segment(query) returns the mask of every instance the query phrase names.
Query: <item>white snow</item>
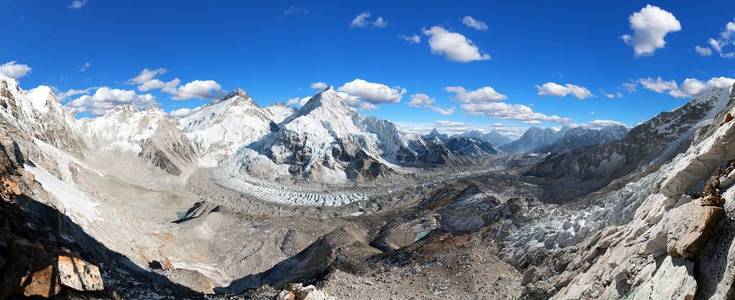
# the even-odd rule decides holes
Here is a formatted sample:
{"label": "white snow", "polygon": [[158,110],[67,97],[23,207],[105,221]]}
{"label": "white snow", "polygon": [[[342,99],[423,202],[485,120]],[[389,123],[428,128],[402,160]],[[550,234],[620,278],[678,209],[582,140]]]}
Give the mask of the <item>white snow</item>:
{"label": "white snow", "polygon": [[72,220],[79,224],[89,224],[92,222],[101,221],[100,213],[96,208],[99,204],[90,199],[85,193],[66,183],[57,178],[43,169],[32,165],[27,164],[23,167],[35,176],[36,181],[40,183],[45,190],[63,204],[66,214],[72,218]]}
{"label": "white snow", "polygon": [[166,118],[166,114],[158,108],[151,108],[144,110],[139,110],[131,105],[126,105],[117,107],[107,113],[103,116],[91,119],[82,119],[78,120],[78,125],[81,130],[86,136],[89,144],[93,145],[105,150],[117,150],[117,151],[138,153],[142,151],[141,144],[152,136],[159,125],[161,119]]}

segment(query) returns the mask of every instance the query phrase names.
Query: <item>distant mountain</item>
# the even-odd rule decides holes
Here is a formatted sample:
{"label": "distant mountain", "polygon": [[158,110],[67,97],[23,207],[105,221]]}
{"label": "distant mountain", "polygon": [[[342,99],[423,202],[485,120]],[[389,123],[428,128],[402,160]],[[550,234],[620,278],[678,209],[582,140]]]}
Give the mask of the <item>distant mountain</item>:
{"label": "distant mountain", "polygon": [[225,168],[249,176],[272,180],[288,180],[336,183],[359,182],[395,174],[399,166],[429,167],[438,165],[464,163],[481,156],[494,154],[500,152],[487,142],[465,137],[453,138],[435,131],[425,136],[419,136],[403,133],[392,122],[362,116],[346,104],[342,94],[329,88],[312,97],[303,107],[289,115],[278,124],[270,127],[271,132],[254,142],[240,149],[234,157],[227,160]]}
{"label": "distant mountain", "polygon": [[152,106],[144,110],[140,110],[130,105],[117,106],[102,116],[91,119],[80,119],[77,123],[84,137],[87,144],[98,151],[104,151],[120,153],[129,153],[137,156],[153,167],[159,168],[173,175],[181,175],[184,170],[197,168],[197,153],[193,145],[178,126],[177,122],[157,107]]}
{"label": "distant mountain", "polygon": [[595,188],[605,185],[615,179],[635,171],[640,168],[644,173],[655,170],[655,166],[667,161],[688,148],[700,129],[705,128],[712,123],[716,115],[728,105],[730,95],[728,89],[713,89],[682,106],[670,112],[664,112],[650,120],[632,129],[623,139],[601,144],[583,147],[569,151],[550,155],[531,169],[527,175],[545,178],[570,180],[588,182]]}
{"label": "distant mountain", "polygon": [[557,140],[551,144],[535,149],[536,152],[545,153],[557,153],[569,151],[574,149],[592,145],[601,144],[622,139],[628,133],[628,129],[624,126],[618,125],[613,125],[611,126],[606,126],[598,129],[594,129],[582,126],[570,128],[565,128],[560,131]]}
{"label": "distant mountain", "polygon": [[287,109],[280,107],[274,107],[267,109],[260,108],[243,89],[237,89],[232,92],[211,102],[191,115],[179,120],[180,125],[185,133],[193,142],[202,155],[202,162],[207,166],[214,166],[221,160],[235,153],[240,147],[251,143],[270,133],[275,124],[283,119]]}
{"label": "distant mountain", "polygon": [[540,148],[556,142],[559,137],[559,130],[548,128],[531,127],[517,140],[501,146],[501,149],[506,152],[519,153],[532,152]]}
{"label": "distant mountain", "polygon": [[495,131],[490,131],[486,133],[476,130],[471,130],[466,132],[459,135],[459,136],[472,138],[490,143],[494,146],[498,147],[509,143],[514,140],[510,138]]}

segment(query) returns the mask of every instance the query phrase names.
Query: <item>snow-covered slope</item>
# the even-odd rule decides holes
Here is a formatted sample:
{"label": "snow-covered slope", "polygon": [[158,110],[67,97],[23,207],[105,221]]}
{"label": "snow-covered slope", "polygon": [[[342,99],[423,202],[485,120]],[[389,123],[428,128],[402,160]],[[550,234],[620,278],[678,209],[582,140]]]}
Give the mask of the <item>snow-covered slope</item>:
{"label": "snow-covered slope", "polygon": [[111,152],[113,156],[129,154],[142,158],[145,162],[154,167],[159,168],[173,175],[180,175],[184,169],[190,169],[196,167],[197,161],[197,154],[189,139],[185,136],[175,121],[157,107],[152,106],[144,110],[140,110],[130,105],[116,107],[102,116],[90,119],[81,119],[77,121],[77,126],[83,134],[86,142],[90,147],[99,151]]}
{"label": "snow-covered slope", "polygon": [[626,127],[619,125],[614,125],[610,126],[606,126],[598,129],[584,126],[569,128],[565,128],[561,131],[557,140],[551,144],[536,149],[537,152],[544,153],[559,153],[564,152],[578,148],[615,141],[624,138],[628,131]]}
{"label": "snow-covered slope", "polygon": [[258,106],[245,91],[238,89],[226,96],[216,99],[191,115],[179,120],[179,124],[187,136],[191,139],[202,154],[202,166],[213,167],[221,160],[234,154],[238,149],[255,141],[269,133],[278,119],[283,117],[285,109],[275,108],[266,111]]}
{"label": "snow-covered slope", "polygon": [[21,90],[16,80],[0,74],[0,116],[7,122],[33,135],[35,138],[69,152],[79,153],[84,150],[84,145],[73,125],[74,121],[73,116],[64,110],[52,90],[47,86],[40,86],[28,91]]}
{"label": "snow-covered slope", "polygon": [[509,152],[530,152],[553,143],[559,138],[560,131],[552,128],[545,128],[531,127],[517,140],[504,145],[500,148],[504,151]]}
{"label": "snow-covered slope", "polygon": [[726,107],[729,100],[730,88],[726,89],[713,89],[671,112],[664,112],[652,119],[632,129],[624,139],[603,144],[579,148],[571,151],[551,155],[532,169],[528,174],[535,176],[549,178],[562,178],[582,180],[602,180],[605,184],[613,179],[629,173],[642,166],[650,164],[659,165],[669,160],[679,153],[686,150],[698,129],[710,124],[718,113]]}
{"label": "snow-covered slope", "polygon": [[347,106],[342,96],[330,88],[315,95],[300,109],[284,120],[272,132],[256,142],[240,150],[229,162],[231,169],[261,178],[306,180],[328,183],[344,183],[387,175],[393,167],[380,156],[382,152],[375,134],[364,131],[359,124],[360,119],[355,110]]}
{"label": "snow-covered slope", "polygon": [[271,115],[271,119],[276,123],[280,123],[294,113],[296,110],[293,108],[281,103],[277,103],[263,108]]}
{"label": "snow-covered slope", "polygon": [[489,143],[496,147],[498,147],[509,143],[513,141],[512,139],[495,131],[490,131],[486,133],[476,130],[470,130],[459,135],[459,136],[472,138],[477,140],[481,140]]}

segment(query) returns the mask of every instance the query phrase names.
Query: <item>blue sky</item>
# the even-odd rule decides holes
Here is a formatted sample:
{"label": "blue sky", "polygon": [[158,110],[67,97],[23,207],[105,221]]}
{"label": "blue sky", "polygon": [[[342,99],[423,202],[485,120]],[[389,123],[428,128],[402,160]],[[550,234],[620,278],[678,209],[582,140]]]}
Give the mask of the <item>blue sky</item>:
{"label": "blue sky", "polygon": [[[0,64],[12,62],[31,68],[20,80],[24,89],[46,83],[61,92],[88,89],[90,100],[99,87],[151,95],[166,111],[200,106],[209,100],[197,99],[198,93],[174,96],[188,83],[196,80],[214,82],[223,91],[242,87],[261,105],[312,95],[311,83],[324,82],[339,88],[352,81],[351,95],[361,98],[362,112],[422,129],[432,127],[520,129],[531,125],[552,126],[612,119],[633,126],[665,110],[678,107],[705,87],[719,84],[735,77],[735,58],[727,57],[734,47],[726,27],[735,17],[735,7],[726,1],[608,1],[545,1],[464,2],[448,1],[257,1],[88,1],[0,0],[0,20],[3,30]],[[178,78],[181,82],[168,93],[158,88],[144,91],[131,81],[145,69],[165,68],[166,72],[154,77],[166,83]],[[424,94],[433,100],[433,104],[420,97],[410,106],[414,94]],[[711,37],[719,42],[720,52],[707,42]],[[464,87],[465,93],[449,92],[447,87]],[[636,92],[627,91],[624,83],[636,84]],[[85,95],[78,93],[63,100],[69,102]],[[539,88],[546,83],[557,83],[544,92]],[[361,22],[355,18],[365,12],[371,14]],[[643,24],[631,24],[634,13]],[[401,37],[419,37],[418,44]],[[656,45],[658,36],[666,45]],[[696,51],[696,45],[710,50]],[[469,15],[475,22],[464,20]]]}

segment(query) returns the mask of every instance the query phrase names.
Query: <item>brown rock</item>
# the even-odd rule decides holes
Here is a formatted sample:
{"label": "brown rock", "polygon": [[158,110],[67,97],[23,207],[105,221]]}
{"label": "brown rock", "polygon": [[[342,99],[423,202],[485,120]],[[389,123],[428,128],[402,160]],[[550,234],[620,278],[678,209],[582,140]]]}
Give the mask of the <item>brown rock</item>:
{"label": "brown rock", "polygon": [[669,220],[666,226],[667,230],[667,251],[671,256],[678,257],[693,257],[699,255],[709,239],[713,231],[725,214],[724,209],[720,207],[704,205],[700,198],[676,208],[670,213]]}
{"label": "brown rock", "polygon": [[61,284],[79,291],[100,291],[104,289],[102,278],[98,267],[83,260],[78,258],[68,256],[60,255],[57,262],[58,270]]}
{"label": "brown rock", "polygon": [[38,271],[32,272],[22,278],[19,284],[23,288],[23,296],[30,297],[34,296],[48,298],[56,295],[60,292],[61,288],[58,276],[56,276],[53,266],[50,265]]}

